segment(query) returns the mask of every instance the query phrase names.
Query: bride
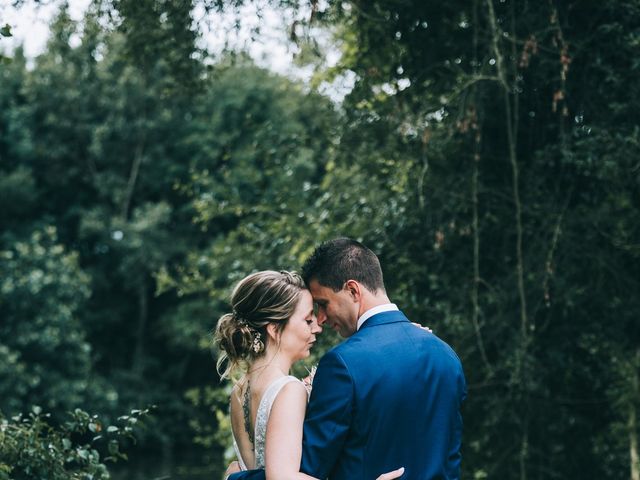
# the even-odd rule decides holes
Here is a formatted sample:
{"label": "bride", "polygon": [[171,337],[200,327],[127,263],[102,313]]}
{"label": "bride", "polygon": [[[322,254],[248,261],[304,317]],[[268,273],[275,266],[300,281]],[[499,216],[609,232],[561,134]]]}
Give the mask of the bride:
{"label": "bride", "polygon": [[[221,352],[217,366],[222,378],[229,378],[233,373],[241,372],[241,377],[234,385],[230,400],[230,412],[234,445],[240,470],[264,468],[267,480],[296,479],[314,480],[311,476],[299,472],[302,452],[303,425],[310,387],[288,373],[294,363],[308,357],[317,335],[322,331],[314,314],[312,297],[300,276],[293,272],[262,271],[252,274],[240,281],[233,291],[231,299],[232,311],[219,318],[214,339]],[[401,477],[403,468],[379,476],[377,480],[388,480]]]}

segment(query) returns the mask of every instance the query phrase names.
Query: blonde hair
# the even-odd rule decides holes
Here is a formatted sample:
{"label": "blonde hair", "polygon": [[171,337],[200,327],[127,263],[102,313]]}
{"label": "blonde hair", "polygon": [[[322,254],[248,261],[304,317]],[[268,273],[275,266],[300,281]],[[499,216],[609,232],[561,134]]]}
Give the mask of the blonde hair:
{"label": "blonde hair", "polygon": [[264,354],[265,348],[255,349],[255,342],[264,342],[265,347],[268,340],[266,328],[270,324],[277,324],[278,331],[282,331],[295,310],[302,290],[307,288],[300,275],[294,272],[282,271],[260,271],[247,276],[236,285],[231,296],[232,311],[224,315],[218,320],[214,336],[214,342],[220,352],[217,362],[217,369],[222,379],[227,378],[237,370],[246,370],[253,361]]}

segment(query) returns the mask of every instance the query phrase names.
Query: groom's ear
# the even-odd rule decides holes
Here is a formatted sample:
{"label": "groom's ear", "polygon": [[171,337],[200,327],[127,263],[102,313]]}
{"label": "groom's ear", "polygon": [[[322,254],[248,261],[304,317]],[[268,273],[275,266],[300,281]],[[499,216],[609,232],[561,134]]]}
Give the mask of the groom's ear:
{"label": "groom's ear", "polygon": [[345,284],[345,289],[351,297],[354,302],[358,302],[361,300],[362,292],[362,287],[357,281],[353,280],[348,280]]}

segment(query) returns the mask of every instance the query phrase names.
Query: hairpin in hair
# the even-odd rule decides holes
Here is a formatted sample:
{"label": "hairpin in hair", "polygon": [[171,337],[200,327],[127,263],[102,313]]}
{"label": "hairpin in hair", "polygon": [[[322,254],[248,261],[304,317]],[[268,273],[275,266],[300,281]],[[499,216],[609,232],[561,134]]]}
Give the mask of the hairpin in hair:
{"label": "hairpin in hair", "polygon": [[241,326],[247,326],[248,324],[248,322],[234,309],[233,308],[232,313],[233,317],[236,319],[237,323]]}
{"label": "hairpin in hair", "polygon": [[255,332],[254,338],[252,344],[252,348],[255,354],[262,352],[264,349],[264,343],[261,339],[261,335],[259,332]]}

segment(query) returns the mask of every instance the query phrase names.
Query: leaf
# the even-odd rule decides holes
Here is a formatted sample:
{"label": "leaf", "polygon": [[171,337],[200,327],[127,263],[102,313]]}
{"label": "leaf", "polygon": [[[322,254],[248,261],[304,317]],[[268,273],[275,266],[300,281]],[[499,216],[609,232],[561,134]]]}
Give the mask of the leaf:
{"label": "leaf", "polygon": [[96,433],[100,432],[102,429],[102,427],[100,423],[96,422],[93,422],[89,423],[88,427],[91,432]]}
{"label": "leaf", "polygon": [[116,456],[119,452],[119,445],[117,441],[113,440],[109,442],[108,446],[108,450],[110,454]]}
{"label": "leaf", "polygon": [[12,37],[11,28],[12,27],[8,24],[5,24],[5,26],[1,28],[0,29],[0,35],[4,37]]}

